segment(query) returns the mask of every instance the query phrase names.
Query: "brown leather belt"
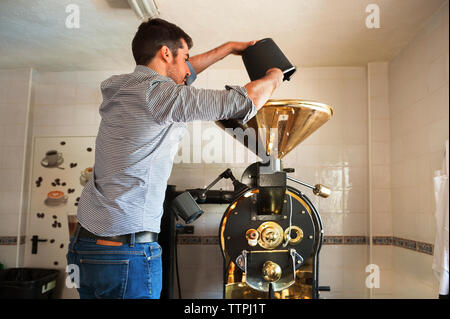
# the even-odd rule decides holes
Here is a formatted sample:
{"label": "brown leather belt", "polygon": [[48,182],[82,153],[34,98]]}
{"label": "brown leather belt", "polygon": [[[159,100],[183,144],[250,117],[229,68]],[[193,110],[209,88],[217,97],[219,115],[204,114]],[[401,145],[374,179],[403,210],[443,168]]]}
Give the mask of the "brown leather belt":
{"label": "brown leather belt", "polygon": [[[90,232],[84,228],[79,224],[80,229],[79,232],[78,237],[81,238],[96,239],[101,245],[101,242],[107,243],[108,242],[126,243],[127,244],[131,243],[131,234],[107,237],[98,236]],[[135,243],[143,243],[156,242],[158,234],[153,232],[147,231],[135,233]]]}

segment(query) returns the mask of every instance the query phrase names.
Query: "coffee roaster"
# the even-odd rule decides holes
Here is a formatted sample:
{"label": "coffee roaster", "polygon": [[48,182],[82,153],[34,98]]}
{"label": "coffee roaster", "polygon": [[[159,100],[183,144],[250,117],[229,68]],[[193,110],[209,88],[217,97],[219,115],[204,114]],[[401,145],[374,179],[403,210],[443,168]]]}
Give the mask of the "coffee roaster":
{"label": "coffee roaster", "polygon": [[[200,203],[229,203],[219,226],[219,238],[224,260],[224,298],[253,298],[306,299],[319,298],[319,290],[329,290],[329,287],[318,287],[319,255],[323,238],[323,229],[320,215],[306,194],[286,183],[291,181],[310,189],[316,195],[327,198],[331,191],[324,185],[310,185],[288,175],[295,169],[283,167],[281,160],[300,143],[332,117],[333,111],[331,107],[322,103],[300,100],[269,100],[248,123],[243,124],[236,120],[228,120],[215,122],[260,157],[261,161],[252,164],[246,168],[240,180],[236,179],[229,168],[204,189],[191,190],[175,197],[171,204],[174,212],[189,223],[202,214],[199,207],[193,201]],[[232,192],[213,191],[209,190],[222,178],[232,179],[234,187]]]}
{"label": "coffee roaster", "polygon": [[[252,164],[243,173],[239,187],[235,186],[236,196],[225,212],[219,227],[220,246],[224,257],[224,298],[274,298],[281,299],[318,298],[320,289],[327,291],[328,287],[318,287],[319,254],[323,238],[323,230],[320,215],[306,194],[286,184],[289,180],[311,189],[314,194],[326,198],[331,192],[326,186],[318,184],[313,186],[289,176],[293,169],[283,167],[281,159],[312,133],[331,118],[333,111],[331,107],[321,103],[299,100],[270,100],[245,126],[234,120],[221,121],[217,123],[221,128],[233,128],[234,136],[261,157],[264,161]],[[240,135],[235,133],[247,130],[254,131],[256,135],[246,134]]]}

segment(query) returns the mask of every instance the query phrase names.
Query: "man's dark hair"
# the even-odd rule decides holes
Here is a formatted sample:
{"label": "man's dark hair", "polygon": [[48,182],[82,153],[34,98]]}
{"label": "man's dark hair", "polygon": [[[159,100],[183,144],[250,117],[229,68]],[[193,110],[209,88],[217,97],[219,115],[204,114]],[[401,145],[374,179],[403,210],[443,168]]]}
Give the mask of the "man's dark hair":
{"label": "man's dark hair", "polygon": [[179,48],[182,48],[182,43],[181,39],[185,40],[189,49],[193,46],[192,38],[188,35],[180,28],[176,25],[162,19],[157,18],[155,19],[151,19],[146,22],[143,22],[139,27],[132,41],[132,52],[137,65],[147,65],[153,58],[161,47],[165,45],[171,50],[172,53],[176,58]]}

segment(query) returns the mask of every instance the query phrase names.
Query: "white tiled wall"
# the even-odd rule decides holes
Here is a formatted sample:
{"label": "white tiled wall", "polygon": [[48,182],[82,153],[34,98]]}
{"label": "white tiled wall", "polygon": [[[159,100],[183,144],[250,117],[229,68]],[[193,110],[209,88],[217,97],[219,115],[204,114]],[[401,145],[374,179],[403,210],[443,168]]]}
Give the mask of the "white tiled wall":
{"label": "white tiled wall", "polygon": [[[392,220],[390,150],[390,143],[391,137],[390,132],[389,99],[389,85],[388,62],[375,62],[368,64],[368,76],[369,132],[369,177],[370,189],[369,196],[370,208],[369,221],[370,233],[373,236],[393,236],[392,227]],[[369,294],[371,298],[392,298],[392,292],[391,281],[393,276],[392,255],[392,246],[375,246],[370,242],[370,263],[378,266],[380,275],[379,288],[372,288]]]}
{"label": "white tiled wall", "polygon": [[[31,75],[31,69],[13,69],[9,70],[0,70],[0,220],[0,236],[18,237],[18,243],[25,230],[21,226],[21,222],[27,216],[23,214],[27,200],[27,189],[25,179],[28,128],[30,101]],[[0,245],[0,262],[7,267],[15,267],[23,261],[23,245],[12,245],[4,246]]]}
{"label": "white tiled wall", "polygon": [[33,136],[93,136],[97,135],[100,118],[98,110],[102,100],[100,88],[100,83],[111,75],[131,72],[133,70],[118,70],[120,71],[96,72],[37,72],[33,80],[33,88],[34,92],[33,107],[34,114],[33,127]]}
{"label": "white tiled wall", "polygon": [[[392,216],[392,227],[394,236],[426,242],[434,243],[435,226],[434,215],[434,193],[432,181],[434,171],[441,168],[443,159],[445,142],[448,138],[449,122],[449,32],[449,11],[448,2],[430,18],[421,31],[389,64],[389,93],[391,148]],[[409,251],[395,247],[393,256],[395,279],[394,297],[420,297],[437,298],[436,281],[431,270],[432,256]]]}

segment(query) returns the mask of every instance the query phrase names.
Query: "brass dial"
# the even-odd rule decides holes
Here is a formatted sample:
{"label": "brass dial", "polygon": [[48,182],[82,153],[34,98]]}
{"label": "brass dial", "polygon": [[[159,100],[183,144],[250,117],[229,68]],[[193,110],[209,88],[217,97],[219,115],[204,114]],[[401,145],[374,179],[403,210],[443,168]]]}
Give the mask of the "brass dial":
{"label": "brass dial", "polygon": [[282,227],[277,223],[271,221],[263,223],[259,226],[257,230],[260,235],[258,241],[259,245],[263,248],[268,249],[274,249],[280,245],[283,241],[284,233]]}

